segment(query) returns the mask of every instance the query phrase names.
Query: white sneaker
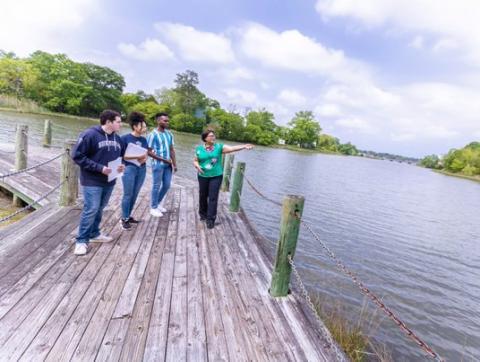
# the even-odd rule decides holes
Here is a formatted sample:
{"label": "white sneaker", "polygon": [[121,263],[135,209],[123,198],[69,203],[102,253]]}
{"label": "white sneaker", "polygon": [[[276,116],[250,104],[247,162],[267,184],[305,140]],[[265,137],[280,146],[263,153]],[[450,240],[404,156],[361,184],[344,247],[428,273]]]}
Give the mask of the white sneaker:
{"label": "white sneaker", "polygon": [[157,208],[155,209],[150,209],[150,214],[154,217],[162,217],[163,215],[163,213]]}
{"label": "white sneaker", "polygon": [[113,237],[103,234],[101,234],[96,237],[91,239],[90,238],[90,242],[103,243],[107,243],[112,241],[113,239]]}
{"label": "white sneaker", "polygon": [[158,206],[157,208],[160,212],[164,213],[167,212],[167,209],[161,206]]}
{"label": "white sneaker", "polygon": [[86,243],[76,243],[75,245],[74,254],[79,256],[87,254],[88,248]]}

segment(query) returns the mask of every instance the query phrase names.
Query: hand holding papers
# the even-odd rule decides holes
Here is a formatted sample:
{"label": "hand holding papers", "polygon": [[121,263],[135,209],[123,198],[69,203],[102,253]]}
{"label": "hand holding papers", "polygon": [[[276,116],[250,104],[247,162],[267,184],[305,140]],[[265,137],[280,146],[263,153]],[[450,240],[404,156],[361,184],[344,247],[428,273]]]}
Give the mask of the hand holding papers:
{"label": "hand holding papers", "polygon": [[119,168],[120,170],[122,165],[122,161],[121,157],[118,157],[118,158],[112,161],[108,162],[108,166],[107,166],[111,171],[108,175],[108,182],[110,182],[112,181],[123,174],[123,170],[119,172]]}
{"label": "hand holding papers", "polygon": [[[124,157],[127,161],[133,163],[138,166],[141,166],[141,164],[136,158],[146,156],[148,150],[144,148],[133,143],[128,143],[127,149],[126,149]],[[135,158],[129,159],[131,157],[135,157]]]}

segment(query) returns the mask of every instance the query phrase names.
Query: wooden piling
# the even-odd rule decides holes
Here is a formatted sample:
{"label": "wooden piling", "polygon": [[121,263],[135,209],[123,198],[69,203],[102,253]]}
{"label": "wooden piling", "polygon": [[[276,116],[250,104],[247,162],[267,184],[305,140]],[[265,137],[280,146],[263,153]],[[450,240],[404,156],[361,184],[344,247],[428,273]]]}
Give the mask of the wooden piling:
{"label": "wooden piling", "polygon": [[240,199],[243,183],[243,178],[245,170],[245,162],[238,162],[235,171],[230,198],[229,210],[232,212],[238,212],[240,208]]}
{"label": "wooden piling", "polygon": [[46,118],[44,125],[43,143],[43,147],[49,147],[51,146],[52,136],[52,132],[51,121],[47,119]]}
{"label": "wooden piling", "polygon": [[227,154],[225,158],[224,174],[223,177],[221,189],[222,192],[228,192],[230,189],[230,187],[232,172],[234,160],[234,154]]}
{"label": "wooden piling", "polygon": [[[16,129],[15,155],[15,171],[21,170],[27,168],[28,146],[28,125],[18,125]],[[13,205],[18,207],[22,207],[22,200],[18,196],[14,194],[13,199]]]}
{"label": "wooden piling", "polygon": [[291,266],[288,260],[289,254],[293,260],[295,252],[299,231],[300,223],[300,219],[303,212],[304,202],[304,196],[287,195],[284,199],[282,209],[280,232],[280,238],[277,247],[277,253],[272,277],[271,286],[269,291],[272,296],[277,297],[286,296],[289,291],[289,287],[291,272]]}
{"label": "wooden piling", "polygon": [[74,205],[78,197],[78,177],[79,173],[78,166],[74,162],[71,157],[71,151],[76,142],[77,141],[71,140],[67,140],[64,145],[64,154],[62,158],[61,173],[61,181],[65,181],[64,182],[61,187],[60,191],[59,206],[67,206]]}

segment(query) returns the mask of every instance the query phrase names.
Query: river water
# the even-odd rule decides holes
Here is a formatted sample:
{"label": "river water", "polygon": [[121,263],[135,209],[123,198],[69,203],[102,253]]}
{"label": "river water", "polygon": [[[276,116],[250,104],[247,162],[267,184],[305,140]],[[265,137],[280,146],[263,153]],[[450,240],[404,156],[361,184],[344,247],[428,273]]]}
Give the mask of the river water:
{"label": "river water", "polygon": [[[270,198],[280,201],[286,194],[299,194],[305,196],[304,219],[341,260],[409,326],[448,361],[480,360],[480,183],[442,175],[415,166],[393,162],[350,157],[292,152],[287,150],[258,147],[251,151],[236,153],[236,161],[246,161],[246,176]],[[344,306],[346,315],[356,322],[364,304],[373,316],[367,317],[367,323],[376,326],[370,330],[376,340],[386,345],[396,361],[425,361],[425,354],[390,321],[368,303],[350,279],[337,270],[316,240],[302,227],[300,234],[295,261],[307,286],[319,294],[326,303],[338,302]],[[279,230],[280,209],[257,196],[245,183],[242,198],[242,206],[259,232],[269,240],[268,247],[273,253]],[[31,135],[39,141],[45,116],[22,115],[2,112],[0,116],[1,135],[0,142],[13,142],[13,126],[18,123],[28,123]],[[194,146],[200,142],[200,137],[178,134],[175,141],[180,175],[194,179],[195,173],[192,164]],[[67,138],[73,138],[90,123],[70,118],[50,117],[54,124],[54,138],[57,145]]]}

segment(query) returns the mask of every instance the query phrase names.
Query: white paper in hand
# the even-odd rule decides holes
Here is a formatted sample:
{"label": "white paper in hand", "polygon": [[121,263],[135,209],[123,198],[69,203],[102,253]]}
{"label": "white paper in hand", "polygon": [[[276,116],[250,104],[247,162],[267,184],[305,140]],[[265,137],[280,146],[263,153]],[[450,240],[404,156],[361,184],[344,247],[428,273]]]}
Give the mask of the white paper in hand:
{"label": "white paper in hand", "polygon": [[109,174],[108,175],[108,182],[110,182],[114,180],[118,177],[122,175],[123,173],[118,172],[118,167],[122,164],[122,160],[121,157],[118,157],[118,158],[112,161],[108,162],[108,163],[107,167],[111,169],[111,173]]}
{"label": "white paper in hand", "polygon": [[[127,149],[126,149],[124,157],[138,157],[145,156],[147,153],[147,149],[144,148],[133,143],[128,143]],[[142,166],[138,160],[134,159],[129,159],[131,160],[126,160],[138,166]]]}

